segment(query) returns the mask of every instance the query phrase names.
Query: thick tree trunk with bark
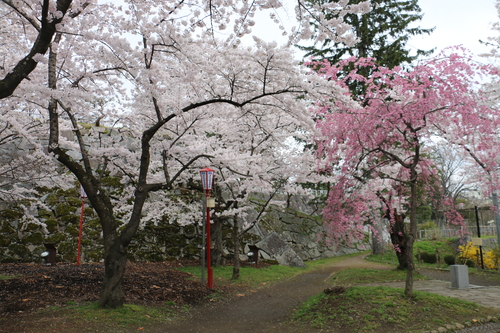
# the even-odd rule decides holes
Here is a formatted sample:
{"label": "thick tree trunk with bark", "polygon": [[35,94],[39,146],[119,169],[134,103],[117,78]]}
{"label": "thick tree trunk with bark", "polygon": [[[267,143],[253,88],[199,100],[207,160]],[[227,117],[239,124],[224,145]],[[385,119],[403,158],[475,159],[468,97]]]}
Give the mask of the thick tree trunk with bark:
{"label": "thick tree trunk with bark", "polygon": [[127,255],[126,248],[123,247],[118,240],[110,241],[109,249],[106,245],[107,249],[104,262],[104,279],[100,298],[98,303],[101,308],[115,308],[123,306],[124,302],[124,295],[122,287],[122,279],[127,260]]}

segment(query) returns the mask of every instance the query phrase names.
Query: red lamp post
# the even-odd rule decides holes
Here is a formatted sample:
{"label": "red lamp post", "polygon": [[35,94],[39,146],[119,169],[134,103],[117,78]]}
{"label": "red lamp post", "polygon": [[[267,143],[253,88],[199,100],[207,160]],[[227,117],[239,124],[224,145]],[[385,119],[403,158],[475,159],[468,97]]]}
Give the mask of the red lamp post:
{"label": "red lamp post", "polygon": [[200,172],[202,183],[203,190],[205,191],[205,196],[207,201],[206,208],[206,243],[207,253],[206,257],[207,267],[207,287],[213,288],[213,274],[211,266],[211,248],[210,219],[210,208],[208,203],[208,199],[210,196],[210,191],[212,190],[213,184],[214,170],[207,167],[199,171]]}

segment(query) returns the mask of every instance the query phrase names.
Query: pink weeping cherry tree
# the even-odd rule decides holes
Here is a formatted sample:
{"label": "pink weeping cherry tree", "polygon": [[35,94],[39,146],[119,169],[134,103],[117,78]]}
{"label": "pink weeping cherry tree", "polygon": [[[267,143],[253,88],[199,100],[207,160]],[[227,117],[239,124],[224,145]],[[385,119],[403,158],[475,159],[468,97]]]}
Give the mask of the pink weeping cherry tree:
{"label": "pink weeping cherry tree", "polygon": [[[375,210],[387,212],[401,245],[395,245],[397,251],[404,250],[398,247],[403,245],[407,262],[406,296],[413,296],[413,245],[417,235],[417,208],[422,197],[429,194],[437,171],[427,153],[429,148],[437,138],[446,136],[447,142],[460,141],[463,136],[480,132],[479,140],[494,140],[499,126],[500,116],[497,110],[488,106],[478,81],[481,77],[499,74],[493,68],[473,62],[460,48],[448,50],[436,57],[409,68],[396,67],[392,69],[377,67],[371,59],[361,58],[351,58],[334,65],[324,62],[310,62],[318,74],[335,82],[342,87],[351,98],[347,100],[329,97],[317,101],[313,111],[319,133],[317,140],[317,157],[320,170],[329,172],[338,180],[332,188],[324,212],[324,218],[334,236],[341,236],[348,241],[364,236],[364,224]],[[404,216],[409,217],[409,229],[395,227]],[[450,210],[450,219],[460,220],[459,215]],[[371,73],[368,78],[364,75],[367,71]]]}

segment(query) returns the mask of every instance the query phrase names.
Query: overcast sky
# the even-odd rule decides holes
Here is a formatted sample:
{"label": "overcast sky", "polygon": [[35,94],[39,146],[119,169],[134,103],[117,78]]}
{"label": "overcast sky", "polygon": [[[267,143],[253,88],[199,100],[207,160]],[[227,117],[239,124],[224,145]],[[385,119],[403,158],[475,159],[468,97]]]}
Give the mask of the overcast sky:
{"label": "overcast sky", "polygon": [[436,27],[435,31],[429,36],[426,35],[412,39],[408,46],[424,49],[436,47],[438,51],[444,47],[461,44],[477,54],[488,51],[491,48],[480,44],[478,40],[487,40],[487,37],[495,36],[495,34],[491,29],[491,23],[499,21],[495,5],[495,0],[419,0],[419,4],[424,14],[423,19],[419,26],[423,28],[429,28]]}
{"label": "overcast sky", "polygon": [[[491,29],[491,24],[499,20],[495,6],[495,0],[419,0],[419,4],[424,15],[423,19],[418,25],[422,28],[429,28],[436,27],[435,31],[429,36],[425,35],[413,38],[406,46],[425,50],[436,48],[436,53],[448,46],[459,45],[461,44],[476,54],[485,53],[492,48],[480,44],[478,39],[485,40],[491,36],[495,36],[495,34]],[[256,35],[268,41],[271,39],[277,39],[279,43],[283,43],[287,40],[280,35],[276,25],[270,24],[266,16],[257,16],[257,22],[262,23],[256,25],[253,30]],[[294,25],[290,22],[293,18],[293,11],[290,7],[287,13],[281,12],[280,17],[286,25]],[[250,42],[250,37],[247,37]]]}

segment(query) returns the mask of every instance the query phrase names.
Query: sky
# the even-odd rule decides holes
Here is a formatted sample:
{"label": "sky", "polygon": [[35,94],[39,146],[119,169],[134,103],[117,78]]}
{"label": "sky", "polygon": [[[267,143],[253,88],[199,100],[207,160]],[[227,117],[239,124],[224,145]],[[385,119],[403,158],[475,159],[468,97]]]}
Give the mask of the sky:
{"label": "sky", "polygon": [[407,45],[414,48],[427,49],[436,47],[438,52],[444,47],[462,44],[476,54],[487,52],[492,48],[480,44],[478,40],[487,40],[487,37],[497,36],[491,29],[491,23],[500,21],[495,6],[496,0],[418,0],[424,16],[420,22],[419,26],[423,28],[429,28],[436,27],[435,31],[429,36],[426,35],[413,38]]}
{"label": "sky", "polygon": [[[491,29],[492,22],[500,22],[495,6],[496,0],[419,0],[419,4],[425,17],[417,24],[422,28],[436,28],[434,32],[430,35],[417,36],[411,39],[407,46],[410,48],[428,50],[436,47],[436,53],[447,46],[462,45],[470,50],[475,54],[481,54],[489,51],[492,48],[479,43],[479,39],[487,41],[487,37],[495,36],[495,33]],[[280,43],[285,43],[287,39],[279,35],[279,31],[276,26],[269,22],[267,16],[261,16],[255,20],[261,23],[256,25],[253,29],[254,34],[266,40],[275,39]],[[284,21],[285,25],[293,16],[293,11],[291,7],[288,10],[288,16],[282,13],[280,18]],[[291,26],[294,24],[288,22]],[[250,37],[248,37],[250,43]]]}

